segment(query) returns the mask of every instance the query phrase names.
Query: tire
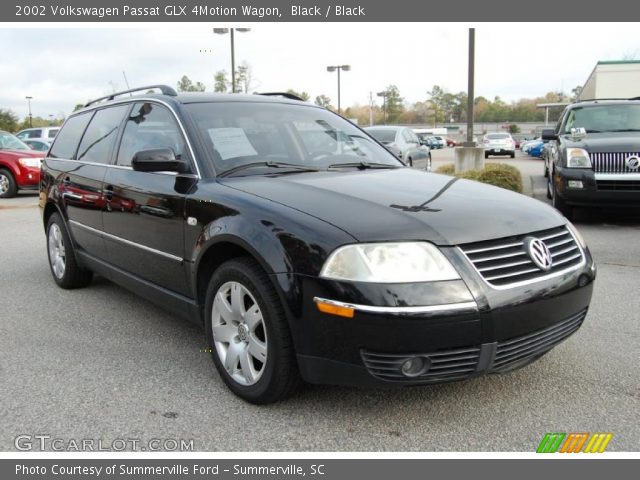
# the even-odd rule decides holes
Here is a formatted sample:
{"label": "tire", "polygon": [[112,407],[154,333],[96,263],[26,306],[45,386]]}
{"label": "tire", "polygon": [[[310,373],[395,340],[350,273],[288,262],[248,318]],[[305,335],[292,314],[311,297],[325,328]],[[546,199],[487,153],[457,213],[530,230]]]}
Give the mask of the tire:
{"label": "tire", "polygon": [[510,158],[513,159],[515,158],[515,152],[511,152],[510,154]]}
{"label": "tire", "polygon": [[432,170],[432,158],[430,152],[427,159],[426,171],[429,172],[433,171]]}
{"label": "tire", "polygon": [[11,172],[5,169],[0,169],[0,198],[9,198],[14,197],[17,193],[17,185],[15,179],[11,173]]}
{"label": "tire", "polygon": [[408,164],[412,169],[413,167],[413,163],[412,158],[409,157],[408,160]]}
{"label": "tire", "polygon": [[486,159],[490,158],[489,157],[488,153],[485,152],[484,157]]}
{"label": "tire", "polygon": [[[547,165],[547,161],[545,161],[544,166],[544,176],[545,178],[549,178],[549,170]],[[548,192],[548,196],[549,195],[549,190],[547,188]],[[552,198],[549,196],[548,197],[548,198]]]}
{"label": "tire", "polygon": [[552,188],[553,190],[552,179],[547,169],[546,173],[547,181],[546,195],[547,199],[551,200],[553,197]]}
{"label": "tire", "polygon": [[292,340],[282,305],[273,285],[261,267],[251,258],[237,258],[223,263],[213,274],[208,286],[205,305],[205,324],[208,343],[214,364],[223,380],[230,390],[248,402],[255,404],[267,404],[279,401],[292,394],[301,383]]}
{"label": "tire", "polygon": [[87,286],[91,282],[92,276],[92,272],[79,266],[71,240],[63,220],[58,213],[53,213],[49,219],[46,230],[47,236],[47,251],[50,269],[55,282],[60,287],[66,289],[73,289]]}
{"label": "tire", "polygon": [[553,207],[569,220],[572,220],[573,216],[573,207],[567,204],[564,199],[559,196],[556,190],[555,184],[553,182],[553,175],[551,176],[552,190],[552,203]]}

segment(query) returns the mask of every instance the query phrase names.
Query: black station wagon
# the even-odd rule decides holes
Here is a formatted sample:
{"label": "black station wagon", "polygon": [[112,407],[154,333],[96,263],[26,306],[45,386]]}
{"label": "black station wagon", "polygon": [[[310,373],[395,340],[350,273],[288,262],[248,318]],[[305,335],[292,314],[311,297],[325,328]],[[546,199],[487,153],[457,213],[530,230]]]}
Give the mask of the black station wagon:
{"label": "black station wagon", "polygon": [[596,269],[582,237],[562,215],[538,201],[499,188],[408,168],[365,132],[330,111],[281,95],[179,94],[167,86],[153,87],[162,93],[127,96],[118,93],[92,102],[68,118],[43,162],[40,195],[50,268],[56,283],[63,288],[86,287],[94,272],[204,326],[215,366],[232,392],[253,403],[275,402],[291,393],[299,382],[369,386],[420,385],[464,379],[486,373],[511,371],[535,360],[579,329],[587,313]]}

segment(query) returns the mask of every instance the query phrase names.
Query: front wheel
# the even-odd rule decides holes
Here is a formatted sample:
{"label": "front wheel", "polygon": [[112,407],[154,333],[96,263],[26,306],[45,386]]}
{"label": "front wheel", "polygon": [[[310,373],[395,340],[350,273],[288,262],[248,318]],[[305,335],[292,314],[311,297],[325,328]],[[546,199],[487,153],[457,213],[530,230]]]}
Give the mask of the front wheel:
{"label": "front wheel", "polygon": [[207,290],[205,323],[208,342],[214,363],[224,382],[234,393],[250,403],[265,404],[276,402],[290,395],[300,382],[292,339],[280,300],[268,277],[256,262],[248,258],[238,258],[226,262],[213,273]]}
{"label": "front wheel", "polygon": [[9,198],[14,197],[17,193],[17,185],[15,180],[12,174],[8,170],[4,169],[0,169],[0,198]]}
{"label": "front wheel", "polygon": [[572,220],[573,216],[573,207],[567,204],[565,200],[561,198],[557,191],[553,178],[556,175],[550,175],[552,185],[551,189],[552,195],[552,203],[553,207],[557,210],[569,220]]}

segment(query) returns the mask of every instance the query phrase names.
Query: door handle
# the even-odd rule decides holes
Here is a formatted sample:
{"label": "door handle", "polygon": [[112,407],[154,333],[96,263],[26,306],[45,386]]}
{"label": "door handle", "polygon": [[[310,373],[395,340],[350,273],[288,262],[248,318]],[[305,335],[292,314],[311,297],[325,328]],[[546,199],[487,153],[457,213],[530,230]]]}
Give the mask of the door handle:
{"label": "door handle", "polygon": [[111,201],[113,197],[113,193],[114,187],[111,185],[107,185],[104,189],[105,195],[105,199],[109,202]]}

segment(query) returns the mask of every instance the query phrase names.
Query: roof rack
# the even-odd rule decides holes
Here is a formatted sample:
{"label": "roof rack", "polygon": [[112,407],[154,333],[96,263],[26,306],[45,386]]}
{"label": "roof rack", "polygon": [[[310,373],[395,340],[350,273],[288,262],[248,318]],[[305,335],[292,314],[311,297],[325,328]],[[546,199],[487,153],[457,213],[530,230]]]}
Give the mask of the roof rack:
{"label": "roof rack", "polygon": [[294,94],[287,92],[266,92],[262,93],[258,92],[255,92],[256,95],[271,96],[277,96],[299,101],[305,101],[304,99]]}
{"label": "roof rack", "polygon": [[177,96],[177,92],[171,87],[164,85],[150,85],[128,90],[118,92],[102,97],[92,100],[85,104],[84,107],[87,107],[95,103],[105,100],[112,100],[116,97],[124,94],[136,92],[144,90],[154,89],[159,89],[162,94],[170,96]]}

